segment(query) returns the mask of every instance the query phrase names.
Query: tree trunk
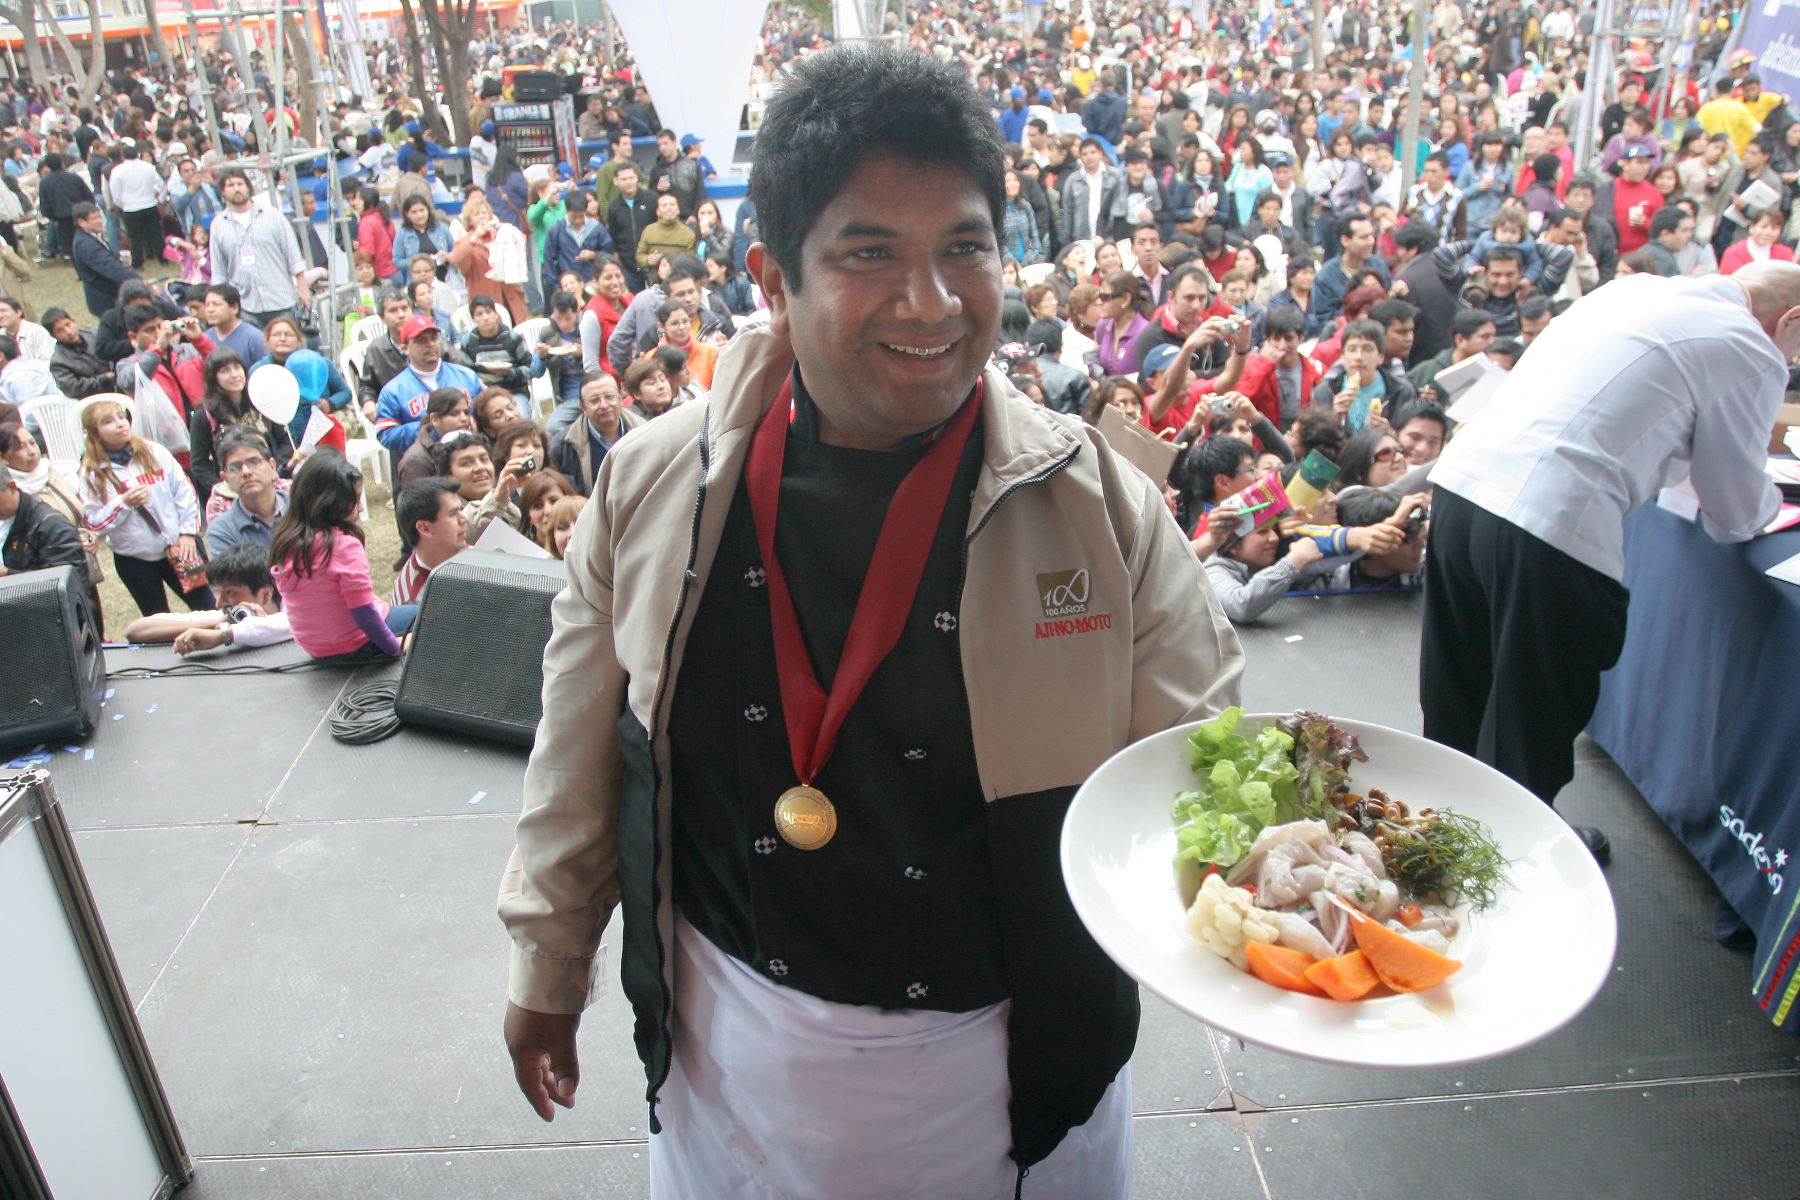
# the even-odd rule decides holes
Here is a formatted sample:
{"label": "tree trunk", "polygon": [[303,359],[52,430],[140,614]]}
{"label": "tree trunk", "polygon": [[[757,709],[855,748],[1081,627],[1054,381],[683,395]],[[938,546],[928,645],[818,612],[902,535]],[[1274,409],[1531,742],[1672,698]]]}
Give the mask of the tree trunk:
{"label": "tree trunk", "polygon": [[474,0],[421,0],[424,18],[431,30],[437,50],[441,89],[450,121],[450,134],[455,144],[466,144],[473,132],[469,112],[468,79],[470,72],[470,53],[475,34],[476,8]]}
{"label": "tree trunk", "polygon": [[312,45],[295,13],[284,13],[284,28],[286,33],[289,58],[294,67],[297,86],[288,92],[289,97],[298,96],[299,130],[309,145],[323,146],[326,140],[321,136],[317,94],[313,81],[319,72]]}
{"label": "tree trunk", "polygon": [[162,35],[158,15],[155,9],[155,0],[146,0],[146,8],[150,48],[156,58],[154,71],[159,74],[167,73],[172,80],[174,76],[173,65],[167,43]]}
{"label": "tree trunk", "polygon": [[34,83],[43,84],[48,82],[49,72],[43,50],[43,40],[37,29],[37,6],[35,0],[27,0],[17,7],[0,5],[0,19],[12,24],[20,33],[23,42],[28,70]]}
{"label": "tree trunk", "polygon": [[36,0],[55,44],[69,63],[71,75],[77,79],[83,97],[98,97],[105,72],[105,51],[102,21],[98,0],[87,0],[89,23],[88,59],[84,68],[71,40],[62,30],[51,9],[49,0]]}
{"label": "tree trunk", "polygon": [[411,0],[400,0],[407,31],[406,43],[415,89],[422,107],[422,118],[429,123],[440,124],[441,120],[432,97],[429,78],[425,68],[423,50],[424,38],[420,20]]}

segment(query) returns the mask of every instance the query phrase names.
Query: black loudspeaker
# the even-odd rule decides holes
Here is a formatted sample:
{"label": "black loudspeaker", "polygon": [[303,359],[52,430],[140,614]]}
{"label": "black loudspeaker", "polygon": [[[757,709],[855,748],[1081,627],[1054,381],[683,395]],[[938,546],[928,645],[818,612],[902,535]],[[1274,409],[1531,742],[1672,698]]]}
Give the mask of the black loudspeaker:
{"label": "black loudspeaker", "polygon": [[0,746],[31,745],[52,738],[86,737],[98,724],[105,673],[99,634],[87,604],[85,579],[70,565],[0,576],[0,625],[7,649],[7,666],[0,674]]}
{"label": "black loudspeaker", "polygon": [[550,604],[566,580],[562,562],[471,549],[464,551],[431,572],[403,670],[394,710],[402,721],[525,746],[531,746],[541,714],[542,658],[551,631]]}
{"label": "black loudspeaker", "polygon": [[563,94],[563,75],[548,71],[520,71],[513,75],[513,101],[520,103],[554,101]]}

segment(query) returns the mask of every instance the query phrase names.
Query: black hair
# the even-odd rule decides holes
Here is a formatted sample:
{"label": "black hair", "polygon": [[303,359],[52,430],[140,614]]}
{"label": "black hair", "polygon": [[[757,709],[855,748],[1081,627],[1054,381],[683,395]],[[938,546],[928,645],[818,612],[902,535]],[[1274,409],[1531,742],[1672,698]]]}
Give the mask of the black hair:
{"label": "black hair", "polygon": [[1582,220],[1582,214],[1570,207],[1560,207],[1549,214],[1548,225],[1559,225],[1568,219]]}
{"label": "black hair", "polygon": [[1368,428],[1346,440],[1337,458],[1341,470],[1337,481],[1340,490],[1355,485],[1367,484],[1369,470],[1373,467],[1376,450],[1383,436],[1391,436],[1385,428]]}
{"label": "black hair", "polygon": [[1296,307],[1289,304],[1269,310],[1265,320],[1265,338],[1272,335],[1302,334],[1304,329],[1304,313]]}
{"label": "black hair", "polygon": [[477,294],[470,297],[467,305],[471,315],[478,310],[489,310],[498,311],[495,302],[485,295]]}
{"label": "black hair", "polygon": [[1022,299],[1007,298],[1002,303],[999,326],[996,338],[997,345],[1024,341],[1032,319],[1029,308]]}
{"label": "black hair", "polygon": [[1428,401],[1416,400],[1401,409],[1395,416],[1392,427],[1397,435],[1411,420],[1422,419],[1437,422],[1447,435],[1449,423],[1446,411],[1442,406]]}
{"label": "black hair", "polygon": [[704,287],[708,278],[704,262],[696,255],[690,252],[683,252],[672,259],[668,282],[672,282],[677,278],[687,278]]}
{"label": "black hair", "polygon": [[1339,346],[1347,346],[1352,339],[1359,339],[1373,342],[1381,353],[1385,354],[1385,327],[1374,319],[1362,318],[1348,323],[1342,333]]}
{"label": "black hair", "polygon": [[[101,211],[95,203],[83,201],[71,206],[70,217],[74,222],[80,222]],[[53,156],[47,156],[46,161]]]}
{"label": "black hair", "polygon": [[1378,524],[1391,518],[1398,509],[1402,498],[1399,493],[1386,487],[1378,488],[1361,485],[1340,491],[1338,505],[1338,523],[1346,527],[1363,527]]}
{"label": "black hair", "polygon": [[150,322],[163,320],[162,313],[151,304],[139,304],[126,308],[123,323],[128,334],[134,334]]}
{"label": "black hair", "polygon": [[[43,326],[46,330],[53,328],[58,321],[73,316],[67,310],[59,306],[52,306],[42,311],[41,320]],[[6,299],[18,306],[19,302],[9,297]]]}
{"label": "black hair", "polygon": [[1297,457],[1302,458],[1316,450],[1335,463],[1340,457],[1345,441],[1345,434],[1334,413],[1328,408],[1306,408],[1301,411],[1295,423],[1296,437],[1298,442]]}
{"label": "black hair", "polygon": [[664,301],[656,307],[655,312],[656,320],[659,325],[664,323],[677,312],[686,313],[686,308],[680,301],[671,299]]}
{"label": "black hair", "polygon": [[1063,338],[1063,322],[1054,318],[1039,318],[1032,321],[1025,333],[1025,342],[1038,348],[1038,353],[1044,357],[1055,358],[1061,354]]}
{"label": "black hair", "polygon": [[245,449],[254,449],[267,459],[274,455],[266,437],[255,428],[244,425],[228,425],[221,429],[215,444],[215,460],[222,469],[232,453]]}
{"label": "black hair", "polygon": [[1543,295],[1533,295],[1521,303],[1519,310],[1519,314],[1522,320],[1539,320],[1554,313],[1554,305],[1551,298]]}
{"label": "black hair", "polygon": [[1456,311],[1451,322],[1452,339],[1459,338],[1468,339],[1476,334],[1482,326],[1496,323],[1493,314],[1483,309],[1475,308],[1466,308]]}
{"label": "black hair", "polygon": [[1428,163],[1436,163],[1444,167],[1447,173],[1451,167],[1449,155],[1445,152],[1440,150],[1428,154],[1425,160]]}
{"label": "black hair", "polygon": [[1648,232],[1652,240],[1666,233],[1673,233],[1678,229],[1682,219],[1692,216],[1680,207],[1672,205],[1659,209],[1651,221]]}
{"label": "black hair", "polygon": [[310,456],[295,475],[288,510],[277,524],[269,551],[269,563],[272,570],[288,564],[297,576],[310,576],[315,568],[329,561],[336,537],[340,532],[366,542],[365,535],[355,520],[358,511],[357,486],[362,478],[360,471],[334,450],[322,449]]}
{"label": "black hair", "polygon": [[1255,451],[1250,444],[1234,436],[1226,435],[1207,438],[1191,446],[1184,459],[1184,470],[1190,485],[1189,490],[1207,502],[1217,502],[1221,497],[1216,494],[1214,479],[1217,475],[1235,475],[1246,458],[1254,459]]}
{"label": "black hair", "polygon": [[206,567],[207,580],[213,587],[239,586],[253,593],[264,589],[274,591],[275,585],[270,571],[268,551],[256,542],[246,541],[228,547],[209,558]]}
{"label": "black hair", "polygon": [[1376,303],[1368,309],[1366,315],[1368,319],[1381,325],[1383,329],[1395,323],[1418,319],[1419,311],[1418,307],[1402,299],[1391,298]]}
{"label": "black hair", "polygon": [[212,296],[217,295],[229,305],[241,310],[242,300],[240,291],[232,284],[224,282],[209,284],[203,291],[203,296]]}
{"label": "black hair", "polygon": [[443,416],[469,406],[470,398],[462,388],[452,387],[441,387],[431,391],[428,395],[426,414],[430,416]]}
{"label": "black hair", "polygon": [[[243,418],[245,414],[254,412],[250,404],[248,389],[248,368],[241,356],[228,345],[219,345],[205,357],[203,369],[204,393],[203,402],[207,412],[219,426],[224,427]],[[233,404],[218,385],[217,378],[220,371],[233,364],[246,368],[245,388],[238,404]]]}
{"label": "black hair", "polygon": [[1337,239],[1341,246],[1348,237],[1355,236],[1352,226],[1356,222],[1370,223],[1373,229],[1372,221],[1369,215],[1361,212],[1351,212],[1342,217],[1337,232]]}
{"label": "black hair", "polygon": [[963,172],[986,199],[995,235],[1002,227],[1004,208],[1004,164],[998,127],[987,104],[961,68],[929,56],[874,43],[846,43],[796,61],[766,107],[749,187],[764,244],[794,290],[802,287],[802,245],[816,220],[868,157],[894,153],[916,164],[931,164]]}
{"label": "black hair", "polygon": [[1533,174],[1536,181],[1548,184],[1554,182],[1561,173],[1561,160],[1553,153],[1546,152],[1537,156],[1532,163]]}
{"label": "black hair", "polygon": [[1583,172],[1578,172],[1570,180],[1565,191],[1566,198],[1566,190],[1572,190],[1580,188],[1597,193],[1599,186],[1598,180],[1594,175]]}
{"label": "black hair", "polygon": [[460,491],[460,483],[455,479],[442,476],[431,476],[413,480],[402,488],[395,503],[396,515],[401,537],[401,553],[394,569],[399,571],[417,544],[417,523],[421,521],[435,521],[441,509],[441,495],[457,495]]}
{"label": "black hair", "polygon": [[434,474],[447,477],[451,475],[450,467],[455,454],[472,446],[478,447],[485,452],[491,451],[492,443],[487,436],[479,432],[458,430],[442,438],[431,450],[432,469]]}
{"label": "black hair", "polygon": [[580,303],[572,293],[562,290],[555,290],[549,298],[548,308],[554,312],[578,311],[580,307]]}
{"label": "black hair", "polygon": [[689,355],[685,349],[671,345],[661,345],[652,352],[666,375],[671,378],[687,368]]}
{"label": "black hair", "polygon": [[1512,244],[1500,243],[1488,249],[1483,260],[1485,266],[1490,266],[1496,262],[1512,262],[1519,265],[1523,269],[1524,258],[1521,250]]}

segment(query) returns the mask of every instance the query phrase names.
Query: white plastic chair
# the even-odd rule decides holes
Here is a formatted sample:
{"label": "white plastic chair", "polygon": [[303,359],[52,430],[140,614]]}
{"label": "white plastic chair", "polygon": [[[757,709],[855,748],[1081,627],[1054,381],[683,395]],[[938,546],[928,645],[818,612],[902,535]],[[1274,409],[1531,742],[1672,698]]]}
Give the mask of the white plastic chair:
{"label": "white plastic chair", "polygon": [[513,331],[518,334],[527,351],[535,352],[538,342],[550,326],[550,321],[548,317],[539,316],[530,318],[513,327]]}
{"label": "white plastic chair", "polygon": [[354,394],[371,342],[363,341],[347,345],[341,353],[339,365],[344,378],[350,385]]}
{"label": "white plastic chair", "polygon": [[340,411],[339,416],[345,427],[346,437],[345,458],[363,472],[365,477],[377,480],[388,490],[391,502],[393,498],[393,482],[391,477],[389,455],[366,423],[359,405],[354,402]]}
{"label": "white plastic chair", "polygon": [[385,325],[380,315],[373,314],[360,318],[351,328],[347,344],[354,345],[369,342],[385,330]]}
{"label": "white plastic chair", "polygon": [[79,403],[57,393],[28,400],[19,407],[27,427],[34,426],[41,432],[48,447],[51,465],[64,476],[72,478],[82,458],[84,436],[77,422]]}
{"label": "white plastic chair", "polygon": [[1019,268],[1018,277],[1021,288],[1033,286],[1045,282],[1049,277],[1055,264],[1045,262],[1032,264]]}
{"label": "white plastic chair", "polygon": [[[468,304],[464,303],[452,310],[449,318],[452,330],[458,339],[465,337],[474,329],[473,318]],[[504,304],[495,303],[495,310],[499,318],[502,329],[514,328],[508,307]]]}

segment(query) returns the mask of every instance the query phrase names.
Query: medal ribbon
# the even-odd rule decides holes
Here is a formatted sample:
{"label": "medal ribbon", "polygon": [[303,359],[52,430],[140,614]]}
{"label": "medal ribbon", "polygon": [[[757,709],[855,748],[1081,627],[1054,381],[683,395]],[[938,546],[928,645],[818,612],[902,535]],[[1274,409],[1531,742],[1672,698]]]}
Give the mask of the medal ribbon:
{"label": "medal ribbon", "polygon": [[852,618],[829,696],[817,680],[775,546],[775,530],[787,432],[792,414],[791,378],[757,426],[746,465],[747,490],[768,588],[778,680],[793,763],[800,782],[810,785],[831,755],[844,720],[876,670],[897,643],[915,599],[961,456],[980,410],[983,388],[980,382],[899,485],[888,506]]}

